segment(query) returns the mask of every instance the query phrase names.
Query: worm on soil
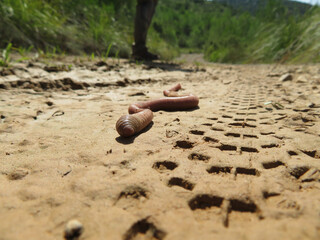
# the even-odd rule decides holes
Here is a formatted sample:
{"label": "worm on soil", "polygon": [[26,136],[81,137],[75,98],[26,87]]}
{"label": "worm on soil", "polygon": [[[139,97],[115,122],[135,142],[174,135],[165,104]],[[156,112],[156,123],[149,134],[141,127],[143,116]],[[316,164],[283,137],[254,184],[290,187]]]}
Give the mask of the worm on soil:
{"label": "worm on soil", "polygon": [[173,87],[172,88],[168,90],[164,90],[163,92],[164,96],[171,97],[175,97],[179,96],[177,92],[178,91],[181,89],[181,84],[179,83]]}
{"label": "worm on soil", "polygon": [[165,110],[173,111],[176,110],[182,110],[191,109],[197,107],[199,102],[199,98],[191,94],[179,96],[176,92],[181,89],[181,85],[178,84],[170,89],[163,92],[167,97],[148,101],[140,102],[130,105],[129,110],[128,108],[129,115],[124,115],[117,121],[116,125],[116,129],[120,136],[125,137],[129,137],[139,132],[147,126],[149,125],[153,118],[153,114],[152,111]]}
{"label": "worm on soil", "polygon": [[149,109],[143,109],[142,111],[132,114],[128,115],[124,115],[120,117],[116,124],[116,128],[121,137],[129,137],[139,132],[147,126],[149,125],[153,118],[153,114],[151,110]]}

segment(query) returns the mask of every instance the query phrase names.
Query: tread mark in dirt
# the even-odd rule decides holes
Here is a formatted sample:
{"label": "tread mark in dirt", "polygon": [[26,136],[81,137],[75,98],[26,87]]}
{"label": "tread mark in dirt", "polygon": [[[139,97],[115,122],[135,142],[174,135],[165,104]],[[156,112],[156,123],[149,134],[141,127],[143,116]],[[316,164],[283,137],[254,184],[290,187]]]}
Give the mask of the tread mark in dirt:
{"label": "tread mark in dirt", "polygon": [[256,169],[252,168],[248,168],[238,167],[236,169],[236,174],[243,174],[247,175],[258,176],[259,174],[259,173]]}
{"label": "tread mark in dirt", "polygon": [[242,147],[239,149],[243,152],[251,152],[258,153],[259,152],[258,149],[251,147]]}
{"label": "tread mark in dirt", "polygon": [[129,186],[120,193],[118,198],[117,201],[121,199],[122,198],[130,198],[139,199],[143,197],[146,198],[148,198],[148,191],[145,189],[141,187],[137,186]]}
{"label": "tread mark in dirt", "polygon": [[243,118],[235,118],[234,121],[245,121],[245,119]]}
{"label": "tread mark in dirt", "polygon": [[164,231],[158,228],[151,222],[150,222],[148,218],[147,218],[140,220],[133,224],[128,231],[124,234],[123,238],[124,240],[128,240],[141,239],[141,234],[145,235],[148,239],[155,239],[160,240],[164,239],[167,233]]}
{"label": "tread mark in dirt", "polygon": [[204,135],[205,132],[204,131],[196,130],[190,130],[189,133],[196,135]]}
{"label": "tread mark in dirt", "polygon": [[307,172],[310,168],[306,166],[299,166],[301,167],[296,167],[291,170],[290,173],[293,176],[297,179],[298,179]]}
{"label": "tread mark in dirt", "polygon": [[236,151],[237,149],[237,147],[233,145],[223,144],[221,144],[221,145],[216,148],[218,148],[222,151]]}
{"label": "tread mark in dirt", "polygon": [[285,164],[283,162],[279,161],[273,161],[269,162],[266,162],[262,163],[262,165],[265,169],[269,169],[276,168],[280,166],[284,166]]}
{"label": "tread mark in dirt", "polygon": [[206,118],[209,120],[214,120],[214,121],[219,119],[217,117],[213,117],[211,118]]}
{"label": "tread mark in dirt", "polygon": [[195,143],[186,140],[182,140],[180,141],[176,141],[175,147],[183,148],[184,149],[188,149],[193,148],[194,144]]}
{"label": "tread mark in dirt", "polygon": [[207,172],[211,174],[227,173],[231,173],[232,167],[225,167],[215,166],[211,166],[208,170],[207,168]]}
{"label": "tread mark in dirt", "polygon": [[245,212],[249,212],[253,213],[257,211],[257,205],[253,202],[251,200],[246,202],[241,200],[235,199],[231,199],[230,202],[230,209],[233,211]]}
{"label": "tread mark in dirt", "polygon": [[320,151],[315,150],[311,151],[309,151],[303,150],[305,151],[302,150],[303,153],[313,158],[320,159]]}
{"label": "tread mark in dirt", "polygon": [[170,161],[158,161],[153,164],[153,168],[157,170],[173,170],[178,167],[178,164],[174,162]]}
{"label": "tread mark in dirt", "polygon": [[271,197],[277,196],[281,195],[279,193],[264,191],[262,192],[264,199],[267,199]]}
{"label": "tread mark in dirt", "polygon": [[222,197],[206,194],[200,194],[198,195],[197,195],[188,202],[188,204],[191,210],[201,209],[205,209],[213,207],[220,207],[223,201],[223,199]]}
{"label": "tread mark in dirt", "polygon": [[275,132],[260,132],[261,135],[268,135],[275,134]]}
{"label": "tread mark in dirt", "polygon": [[291,156],[295,156],[299,154],[298,153],[294,151],[291,150],[289,151],[286,152]]}
{"label": "tread mark in dirt", "polygon": [[216,131],[224,131],[224,129],[216,127],[212,127],[211,130]]}
{"label": "tread mark in dirt", "polygon": [[246,138],[254,138],[258,139],[258,136],[256,135],[248,134],[244,134],[243,137]]}
{"label": "tread mark in dirt", "polygon": [[211,137],[205,136],[204,135],[203,139],[205,142],[209,142],[218,143],[219,141],[220,140]]}
{"label": "tread mark in dirt", "polygon": [[240,137],[240,134],[239,133],[235,133],[229,132],[230,133],[226,133],[225,136],[235,137],[239,138],[237,137]]}
{"label": "tread mark in dirt", "polygon": [[196,153],[191,153],[188,157],[189,160],[194,160],[207,161],[211,158],[210,157],[202,154]]}
{"label": "tread mark in dirt", "polygon": [[195,184],[190,182],[190,181],[177,177],[175,177],[171,178],[168,182],[168,185],[169,187],[174,186],[178,186],[184,188],[184,189],[192,191],[195,186]]}
{"label": "tread mark in dirt", "polygon": [[256,125],[245,123],[247,122],[235,122],[233,123],[229,123],[229,126],[235,126],[245,128],[245,127],[252,128],[256,128]]}
{"label": "tread mark in dirt", "polygon": [[261,145],[262,148],[275,148],[279,147],[279,145],[274,143],[269,144]]}

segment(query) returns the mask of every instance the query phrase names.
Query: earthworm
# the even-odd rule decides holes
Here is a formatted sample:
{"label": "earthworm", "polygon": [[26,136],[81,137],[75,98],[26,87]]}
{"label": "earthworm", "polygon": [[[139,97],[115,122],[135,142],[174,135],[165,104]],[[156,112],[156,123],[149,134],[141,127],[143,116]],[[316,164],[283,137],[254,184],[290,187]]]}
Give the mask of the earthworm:
{"label": "earthworm", "polygon": [[172,88],[168,90],[164,90],[163,93],[165,96],[170,97],[177,97],[178,95],[177,91],[181,89],[181,84],[179,83],[173,87]]}
{"label": "earthworm", "polygon": [[125,137],[129,137],[139,132],[147,126],[152,121],[153,117],[152,111],[165,110],[171,110],[169,111],[178,110],[183,110],[190,109],[194,108],[198,106],[199,101],[198,97],[191,94],[179,96],[176,91],[181,90],[181,86],[182,85],[178,84],[170,89],[163,92],[165,96],[169,96],[168,97],[142,102],[140,102],[130,105],[128,111],[130,115],[124,115],[117,121],[116,125],[116,129],[120,136]]}
{"label": "earthworm", "polygon": [[149,109],[145,109],[141,111],[134,114],[121,116],[117,122],[116,124],[116,128],[121,137],[129,137],[139,132],[147,126],[151,122],[153,118],[153,114],[151,110]]}

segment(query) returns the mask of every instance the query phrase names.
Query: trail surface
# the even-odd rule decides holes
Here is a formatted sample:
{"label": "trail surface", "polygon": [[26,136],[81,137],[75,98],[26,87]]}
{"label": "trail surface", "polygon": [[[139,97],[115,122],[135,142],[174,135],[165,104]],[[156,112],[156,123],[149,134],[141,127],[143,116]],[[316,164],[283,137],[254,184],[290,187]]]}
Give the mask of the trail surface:
{"label": "trail surface", "polygon": [[[0,70],[0,236],[0,240],[25,239],[62,239],[65,224],[73,218],[83,223],[84,231],[79,239],[123,239],[127,240],[146,239],[320,239],[320,75],[319,66],[231,65],[209,65],[198,66],[157,63],[136,65],[125,61],[89,62],[74,58],[68,58],[61,61],[48,61],[13,64],[10,70]],[[132,103],[161,97],[163,90],[179,82],[186,90],[181,92],[196,94],[200,99],[199,108],[192,111],[167,112],[161,111],[155,112],[153,122],[144,132],[130,139],[120,138],[114,126],[120,116],[127,113],[128,106]]]}

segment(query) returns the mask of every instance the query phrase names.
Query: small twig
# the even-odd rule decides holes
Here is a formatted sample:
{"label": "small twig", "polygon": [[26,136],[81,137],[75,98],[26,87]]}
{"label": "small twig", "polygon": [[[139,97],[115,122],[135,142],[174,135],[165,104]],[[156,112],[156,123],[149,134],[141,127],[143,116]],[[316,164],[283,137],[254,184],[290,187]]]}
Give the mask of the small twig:
{"label": "small twig", "polygon": [[49,120],[54,117],[59,116],[65,115],[64,114],[64,112],[60,110],[58,110],[54,112],[51,116],[52,117],[50,117],[46,120]]}
{"label": "small twig", "polygon": [[72,172],[72,169],[70,165],[68,165],[70,168],[71,169],[66,172],[62,174],[62,177],[64,177],[68,175],[68,174]]}

